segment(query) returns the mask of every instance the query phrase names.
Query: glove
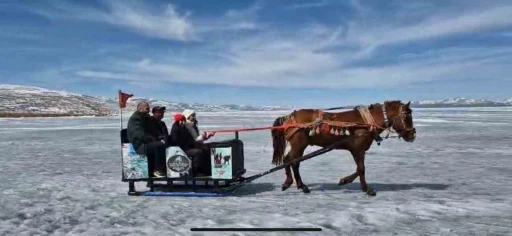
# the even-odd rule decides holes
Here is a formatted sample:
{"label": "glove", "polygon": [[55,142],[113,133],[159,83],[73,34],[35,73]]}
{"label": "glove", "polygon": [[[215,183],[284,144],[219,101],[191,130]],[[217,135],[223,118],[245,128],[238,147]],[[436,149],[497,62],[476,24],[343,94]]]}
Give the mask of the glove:
{"label": "glove", "polygon": [[213,136],[214,136],[215,132],[204,132],[203,135],[204,139],[207,140]]}

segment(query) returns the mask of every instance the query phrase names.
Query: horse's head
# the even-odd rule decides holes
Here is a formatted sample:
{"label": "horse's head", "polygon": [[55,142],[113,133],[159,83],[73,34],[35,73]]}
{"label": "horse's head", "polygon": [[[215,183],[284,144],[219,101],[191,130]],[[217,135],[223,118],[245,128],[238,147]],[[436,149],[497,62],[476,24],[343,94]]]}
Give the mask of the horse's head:
{"label": "horse's head", "polygon": [[410,102],[404,104],[400,101],[387,101],[384,103],[385,113],[385,118],[387,119],[386,124],[388,127],[392,128],[398,133],[399,137],[403,138],[407,142],[414,142],[415,138],[416,131],[413,124],[412,111],[410,108]]}

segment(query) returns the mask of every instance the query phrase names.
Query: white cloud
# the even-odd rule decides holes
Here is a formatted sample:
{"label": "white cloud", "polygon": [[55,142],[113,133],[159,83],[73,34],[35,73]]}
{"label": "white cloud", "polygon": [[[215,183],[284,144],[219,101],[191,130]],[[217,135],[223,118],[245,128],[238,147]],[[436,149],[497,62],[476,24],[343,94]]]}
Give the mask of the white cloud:
{"label": "white cloud", "polygon": [[235,9],[227,10],[224,15],[220,17],[211,18],[199,18],[194,21],[197,32],[201,34],[213,33],[218,32],[222,33],[225,31],[253,30],[259,29],[263,27],[262,25],[256,23],[258,13],[262,8],[261,3],[257,2],[245,9]]}
{"label": "white cloud", "polygon": [[327,5],[327,0],[321,0],[319,1],[311,1],[307,3],[295,4],[292,5],[286,8],[290,9],[296,9],[307,8],[322,7]]}
{"label": "white cloud", "polygon": [[179,10],[175,5],[171,4],[153,6],[144,1],[120,1],[108,0],[103,3],[102,9],[73,3],[67,1],[51,2],[46,6],[41,8],[30,8],[31,11],[51,19],[77,20],[108,24],[130,30],[149,37],[182,41],[196,41],[201,40],[202,34],[218,31],[245,30],[251,30],[259,28],[254,21],[254,17],[256,13],[261,7],[256,5],[244,10],[229,10],[224,17],[212,19],[206,18],[194,18],[190,11]]}
{"label": "white cloud", "polygon": [[152,37],[167,39],[179,40],[183,41],[193,39],[194,35],[193,29],[190,21],[188,18],[189,14],[180,14],[173,4],[166,5],[165,8],[155,9],[151,9],[146,5],[134,2],[123,1],[122,3],[118,1],[108,1],[104,2],[104,9],[95,8],[76,4],[65,1],[61,2],[50,2],[47,7],[30,9],[36,13],[52,19],[80,20],[100,23],[104,23],[123,28],[145,35]]}
{"label": "white cloud", "polygon": [[[511,62],[512,48],[499,48],[492,50],[453,49],[426,53],[421,55],[408,55],[409,62],[389,65],[366,67],[344,67],[337,62],[337,56],[328,54],[315,54],[308,50],[299,50],[287,51],[286,48],[293,48],[292,45],[266,45],[264,49],[258,49],[254,52],[234,52],[233,56],[237,59],[235,63],[204,65],[197,65],[193,61],[183,64],[176,64],[171,61],[151,63],[127,62],[112,66],[116,68],[126,68],[128,72],[119,74],[115,73],[95,72],[82,73],[81,75],[89,77],[128,80],[145,80],[163,82],[177,82],[202,83],[244,86],[311,88],[391,87],[409,84],[412,82],[431,81],[449,77],[453,78],[468,77],[482,77],[496,75],[497,72],[510,74],[512,70],[506,65]],[[498,57],[503,54],[507,57]]]}
{"label": "white cloud", "polygon": [[[102,69],[83,68],[76,70],[75,75],[86,78],[124,80],[132,82],[145,81],[153,83],[176,82],[203,83],[243,86],[321,88],[386,87],[405,85],[417,82],[457,78],[485,78],[512,73],[508,66],[512,61],[512,47],[490,48],[480,44],[477,48],[467,46],[451,47],[425,51],[414,50],[410,52],[383,55],[377,50],[405,44],[413,45],[429,40],[440,40],[454,36],[473,34],[512,26],[512,8],[509,4],[475,8],[471,5],[440,11],[436,6],[411,4],[402,7],[408,11],[397,17],[393,12],[373,15],[376,10],[352,0],[351,5],[361,14],[349,22],[337,25],[316,23],[298,27],[283,28],[257,22],[262,5],[256,5],[244,10],[231,10],[216,18],[192,18],[191,14],[179,14],[175,8],[169,8],[166,14],[156,14],[147,7],[136,8],[110,4],[110,12],[88,9],[85,18],[122,26],[153,36],[173,39],[188,40],[193,38],[203,40],[197,47],[187,47],[171,53],[167,51],[143,56],[137,61],[121,58],[114,62],[102,62]],[[247,35],[223,34],[227,30],[242,30],[258,29]],[[390,61],[386,63],[361,65],[364,60],[384,60],[386,56]],[[409,22],[402,20],[408,17],[416,19]],[[69,7],[64,7],[66,14],[70,14]],[[125,21],[115,23],[114,19]]]}
{"label": "white cloud", "polygon": [[512,6],[504,6],[488,9],[475,9],[470,12],[459,14],[453,13],[448,16],[435,16],[427,19],[417,24],[400,27],[396,27],[392,25],[387,25],[376,27],[366,28],[358,24],[353,25],[351,40],[375,47],[380,45],[395,44],[413,41],[425,40],[457,35],[464,34],[478,33],[492,29],[498,29],[512,26]]}

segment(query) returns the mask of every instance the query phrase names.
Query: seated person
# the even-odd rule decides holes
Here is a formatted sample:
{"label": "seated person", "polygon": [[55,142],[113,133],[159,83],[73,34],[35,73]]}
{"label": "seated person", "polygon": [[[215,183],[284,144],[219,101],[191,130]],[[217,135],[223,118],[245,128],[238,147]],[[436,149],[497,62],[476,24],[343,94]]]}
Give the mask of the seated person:
{"label": "seated person", "polygon": [[151,117],[150,124],[150,128],[149,128],[151,135],[156,139],[154,140],[163,141],[167,144],[168,144],[168,138],[169,134],[168,129],[166,125],[162,120],[164,118],[164,114],[166,109],[165,107],[156,106],[152,108],[152,112],[153,116]]}
{"label": "seated person", "polygon": [[169,140],[169,144],[172,146],[178,146],[185,152],[187,156],[191,157],[193,160],[194,169],[196,176],[207,176],[211,175],[210,150],[208,147],[201,142],[196,140],[192,134],[191,134],[186,125],[186,118],[181,114],[176,114],[174,117],[175,122],[172,124]]}
{"label": "seated person", "polygon": [[127,137],[137,153],[141,155],[146,155],[148,159],[148,167],[150,175],[153,174],[154,177],[164,177],[166,172],[165,157],[166,146],[165,141],[159,141],[153,137],[149,131],[149,104],[146,102],[142,102],[137,105],[137,111],[135,111],[129,119],[127,126]]}
{"label": "seated person", "polygon": [[185,109],[182,113],[186,120],[185,124],[187,128],[195,140],[202,143],[212,137],[216,133],[206,133],[206,132],[200,135],[199,133],[198,126],[198,122],[196,118],[196,114],[194,110]]}

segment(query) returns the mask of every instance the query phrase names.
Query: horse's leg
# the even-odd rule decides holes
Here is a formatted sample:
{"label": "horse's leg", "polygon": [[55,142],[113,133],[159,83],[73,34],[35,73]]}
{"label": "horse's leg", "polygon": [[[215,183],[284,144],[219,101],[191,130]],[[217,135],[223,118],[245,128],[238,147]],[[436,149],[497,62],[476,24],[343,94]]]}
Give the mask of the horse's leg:
{"label": "horse's leg", "polygon": [[371,196],[375,196],[376,195],[375,191],[368,186],[365,179],[365,151],[360,151],[356,152],[352,152],[353,157],[356,159],[357,169],[358,174],[360,179],[361,186],[361,190]]}
{"label": "horse's leg", "polygon": [[357,171],[352,174],[344,177],[340,179],[338,184],[339,186],[344,185],[350,183],[352,183],[358,176],[359,175]]}
{"label": "horse's leg", "polygon": [[297,188],[305,193],[310,193],[310,191],[308,187],[302,182],[299,170],[300,164],[301,163],[295,163],[291,165],[294,173],[294,177],[296,181],[297,185]]}
{"label": "horse's leg", "polygon": [[[283,184],[282,185],[282,191],[284,191],[288,189],[293,183],[293,179],[291,173],[291,168],[289,165],[285,167],[285,174],[286,178]],[[284,163],[289,162],[287,161],[291,160],[289,159],[291,150],[289,153],[285,155],[283,159]]]}
{"label": "horse's leg", "polygon": [[[344,185],[350,183],[352,183],[359,175],[356,167],[356,171],[352,174],[344,177],[339,180],[338,186]],[[354,162],[355,162],[357,166],[357,162],[356,155],[353,155]]]}
{"label": "horse's leg", "polygon": [[[294,137],[299,139],[303,142],[295,142],[289,154],[291,160],[294,160],[299,158],[302,157],[307,146],[307,143],[306,143],[301,140],[305,140],[305,138],[298,135]],[[299,172],[300,162],[297,162],[293,164],[292,163],[291,167],[293,171],[295,180],[297,185],[297,188],[305,193],[309,193],[310,191],[308,187],[303,183]]]}

